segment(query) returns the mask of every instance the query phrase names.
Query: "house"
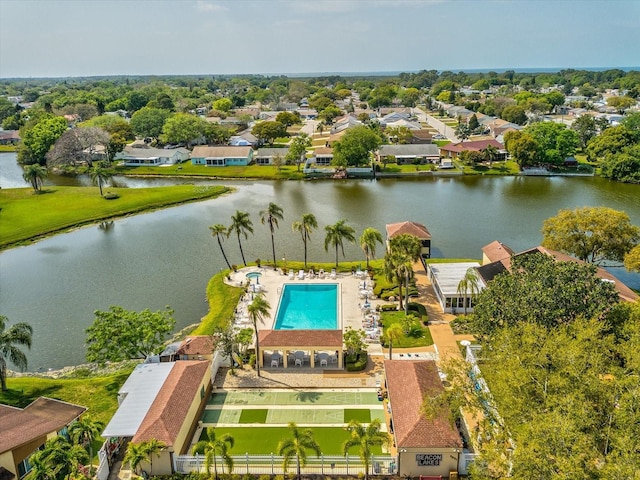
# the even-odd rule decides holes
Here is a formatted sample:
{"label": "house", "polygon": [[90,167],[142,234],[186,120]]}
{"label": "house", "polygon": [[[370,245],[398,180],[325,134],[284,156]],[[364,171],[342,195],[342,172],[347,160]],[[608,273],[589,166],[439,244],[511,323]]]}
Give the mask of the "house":
{"label": "house", "polygon": [[387,250],[390,250],[390,240],[397,235],[406,234],[412,235],[416,237],[420,240],[422,247],[421,254],[423,258],[430,258],[431,248],[431,235],[425,226],[420,223],[409,221],[405,221],[403,222],[395,223],[386,225],[386,236],[387,234],[386,242]]}
{"label": "house", "polygon": [[284,165],[284,160],[289,151],[289,148],[259,148],[254,156],[254,160],[257,165],[273,165],[274,158],[279,157],[281,158]]}
{"label": "house", "polygon": [[17,145],[20,141],[20,136],[18,130],[4,130],[0,132],[0,145]]}
{"label": "house", "polygon": [[196,146],[191,153],[191,161],[193,165],[220,166],[248,166],[253,160],[253,149],[248,146]]}
{"label": "house", "polygon": [[127,145],[122,152],[118,152],[115,157],[116,160],[122,160],[124,166],[139,166],[143,165],[148,166],[175,165],[189,159],[189,151],[185,148],[166,149],[151,148],[143,144],[136,144],[132,145]]}
{"label": "house", "polygon": [[303,108],[299,108],[297,111],[302,119],[305,120],[314,120],[318,117],[318,113],[316,109]]}
{"label": "house", "polygon": [[361,122],[351,115],[347,115],[336,119],[330,131],[330,134],[336,134],[344,131],[348,129],[353,127],[362,125],[362,122]]}
{"label": "house", "polygon": [[461,262],[459,263],[445,263],[429,264],[427,270],[428,276],[432,283],[437,298],[444,313],[455,313],[464,310],[468,312],[473,312],[474,296],[486,287],[479,275],[476,287],[476,291],[472,292],[470,289],[466,291],[460,291],[459,286],[469,269],[474,269],[481,266],[478,262]]}
{"label": "house", "polygon": [[248,146],[255,147],[258,143],[258,138],[249,131],[244,132],[230,137],[229,144],[231,146]]}
{"label": "house", "polygon": [[[584,263],[583,261],[560,252],[548,249],[542,246],[538,246],[522,252],[515,253],[507,246],[499,242],[495,241],[483,247],[483,262],[482,266],[477,267],[478,274],[483,283],[486,285],[498,274],[511,271],[511,259],[515,256],[526,255],[535,253],[539,253],[551,256],[558,261]],[[634,302],[639,298],[637,294],[617,278],[602,267],[597,267],[596,274],[601,280],[613,283],[622,301]]]}
{"label": "house", "polygon": [[428,129],[424,129],[420,128],[421,129],[411,130],[411,138],[409,139],[409,143],[414,144],[427,144],[432,143],[433,140],[432,131]]}
{"label": "house", "polygon": [[385,157],[394,157],[398,165],[418,163],[422,164],[431,163],[438,163],[440,159],[440,153],[437,145],[433,144],[405,144],[401,145],[381,145],[376,155],[378,161]]}
{"label": "house", "polygon": [[449,420],[448,412],[444,408],[434,419],[427,419],[422,412],[422,403],[427,395],[432,396],[444,391],[437,367],[434,361],[394,360],[384,360],[385,379],[393,428],[392,434],[398,454],[397,474],[401,478],[455,478],[448,475],[457,471],[463,444],[459,433]]}
{"label": "house", "polygon": [[498,154],[496,160],[506,160],[508,156],[508,153],[503,144],[494,139],[487,139],[483,140],[471,141],[448,144],[440,147],[440,156],[456,160],[463,151],[467,151],[482,152],[490,145],[494,147],[498,150]]}
{"label": "house", "polygon": [[190,443],[197,427],[211,390],[210,361],[180,361],[164,363],[147,363],[138,365],[127,379],[118,393],[119,407],[101,435],[109,441],[118,440],[127,440],[134,443],[140,443],[155,439],[167,445],[153,460],[152,465],[144,461],[140,467],[151,475],[168,475],[173,473],[173,456],[189,453]]}
{"label": "house", "polygon": [[404,127],[410,130],[419,130],[422,128],[419,122],[413,122],[406,119],[399,119],[394,121],[388,122],[380,122],[383,127],[388,128],[397,128]]}
{"label": "house", "polygon": [[86,411],[84,407],[45,397],[40,397],[23,409],[0,404],[0,471],[10,472],[2,478],[21,478],[32,469],[28,458],[43,446],[46,441],[57,436],[66,434],[66,428]]}
{"label": "house", "polygon": [[333,158],[333,148],[329,147],[319,147],[314,150],[312,158],[312,163],[315,163],[317,165],[331,165]]}

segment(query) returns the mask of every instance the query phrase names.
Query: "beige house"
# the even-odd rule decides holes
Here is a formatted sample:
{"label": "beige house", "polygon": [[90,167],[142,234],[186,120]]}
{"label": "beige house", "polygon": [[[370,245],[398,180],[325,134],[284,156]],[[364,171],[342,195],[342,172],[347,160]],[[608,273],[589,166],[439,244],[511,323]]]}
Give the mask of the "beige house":
{"label": "beige house", "polygon": [[173,456],[188,453],[189,446],[211,390],[210,361],[179,361],[172,362],[138,365],[118,393],[119,407],[102,434],[104,438],[128,439],[132,443],[140,443],[155,439],[167,445],[156,458],[154,455],[152,466],[147,462],[141,463],[141,468],[151,475],[168,475],[173,473]]}
{"label": "beige house", "polygon": [[23,409],[0,404],[0,477],[4,479],[21,478],[30,471],[29,457],[43,446],[46,441],[66,432],[66,427],[77,419],[86,411],[84,407],[45,397],[40,397]]}
{"label": "beige house", "polygon": [[386,383],[393,426],[393,436],[398,455],[398,475],[402,478],[423,476],[449,478],[457,478],[458,464],[463,445],[459,434],[455,427],[450,424],[448,412],[443,411],[437,418],[427,419],[421,412],[422,404],[427,395],[433,395],[444,389],[435,362],[429,361],[385,360]]}
{"label": "beige house", "polygon": [[390,240],[397,235],[408,234],[415,236],[420,240],[422,247],[421,253],[423,258],[430,258],[431,248],[431,236],[425,225],[417,222],[407,221],[385,225],[387,237],[386,242],[387,250],[390,250]]}

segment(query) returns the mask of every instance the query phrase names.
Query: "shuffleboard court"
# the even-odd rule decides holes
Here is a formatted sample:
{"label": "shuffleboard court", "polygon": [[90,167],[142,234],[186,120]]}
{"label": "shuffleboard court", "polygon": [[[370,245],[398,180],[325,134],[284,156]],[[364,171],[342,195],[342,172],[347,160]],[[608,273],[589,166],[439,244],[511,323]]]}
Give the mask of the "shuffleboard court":
{"label": "shuffleboard court", "polygon": [[376,391],[245,391],[239,390],[235,391],[214,392],[208,401],[208,405],[222,405],[226,406],[239,405],[303,405],[307,407],[315,405],[380,405]]}
{"label": "shuffleboard court", "polygon": [[[290,421],[300,425],[328,425],[326,424],[338,425],[347,424],[351,418],[346,418],[345,409],[336,408],[338,409],[269,409],[265,420],[257,423],[242,421],[242,412],[247,412],[247,410],[239,409],[208,409],[203,413],[202,420],[204,424],[216,426],[223,425],[227,426],[240,425],[247,423],[259,424],[267,426],[280,425],[287,425]],[[366,419],[360,419],[365,423],[369,423],[374,419],[379,419],[384,426],[385,419],[383,409],[372,409],[366,410],[368,414]]]}

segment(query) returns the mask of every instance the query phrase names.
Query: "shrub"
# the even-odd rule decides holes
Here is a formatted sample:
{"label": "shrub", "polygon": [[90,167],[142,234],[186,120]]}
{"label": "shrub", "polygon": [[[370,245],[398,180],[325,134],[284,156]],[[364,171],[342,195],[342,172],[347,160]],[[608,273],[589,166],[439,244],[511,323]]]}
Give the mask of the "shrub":
{"label": "shrub", "polygon": [[368,359],[368,354],[365,352],[360,352],[355,358],[351,357],[346,357],[346,371],[361,371],[365,369],[367,365]]}
{"label": "shrub", "polygon": [[397,305],[395,304],[384,304],[380,306],[380,311],[384,312],[389,311],[393,311],[397,310]]}
{"label": "shrub", "polygon": [[118,199],[119,197],[120,196],[116,193],[110,192],[106,192],[103,197],[104,199],[109,200]]}
{"label": "shrub", "polygon": [[253,368],[255,368],[256,362],[256,355],[254,352],[249,358],[249,365]]}

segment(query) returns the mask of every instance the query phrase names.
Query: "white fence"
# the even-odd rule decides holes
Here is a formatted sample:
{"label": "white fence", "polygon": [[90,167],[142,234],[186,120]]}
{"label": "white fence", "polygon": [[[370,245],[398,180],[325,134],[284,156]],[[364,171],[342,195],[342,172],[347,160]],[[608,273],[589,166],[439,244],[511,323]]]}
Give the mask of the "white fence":
{"label": "white fence", "polygon": [[[307,464],[300,469],[303,474],[352,475],[364,474],[364,466],[359,456],[330,456],[323,455],[319,457],[307,456]],[[283,469],[283,457],[275,455],[247,455],[241,456],[233,456],[234,468],[233,473],[242,474],[247,473],[259,475],[264,474],[276,475],[285,473]],[[205,472],[203,455],[180,455],[174,457],[174,470],[178,473]],[[390,475],[396,472],[396,461],[395,457],[379,455],[381,456],[372,456],[369,467],[370,474],[383,475]],[[295,457],[289,464],[288,472],[295,472],[296,468]],[[222,474],[224,462],[218,457],[217,471]],[[210,472],[214,471],[215,466],[211,465]]]}

